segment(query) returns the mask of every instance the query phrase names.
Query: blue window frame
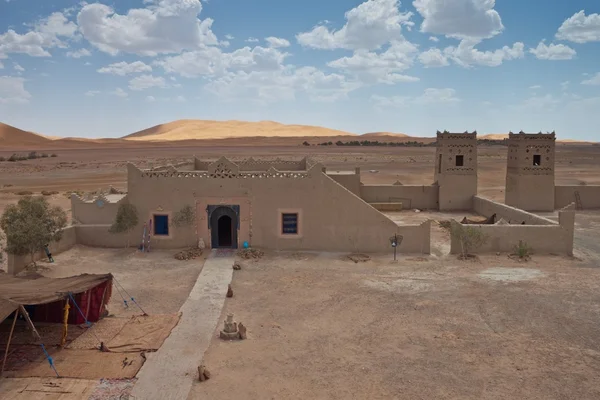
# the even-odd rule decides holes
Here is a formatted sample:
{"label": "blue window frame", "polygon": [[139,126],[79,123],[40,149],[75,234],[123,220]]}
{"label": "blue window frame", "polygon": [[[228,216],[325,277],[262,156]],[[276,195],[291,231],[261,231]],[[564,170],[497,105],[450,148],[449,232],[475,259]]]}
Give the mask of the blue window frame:
{"label": "blue window frame", "polygon": [[163,236],[168,236],[169,234],[169,219],[168,215],[154,215],[154,235]]}
{"label": "blue window frame", "polygon": [[298,234],[298,213],[282,213],[282,234],[289,234],[291,235]]}

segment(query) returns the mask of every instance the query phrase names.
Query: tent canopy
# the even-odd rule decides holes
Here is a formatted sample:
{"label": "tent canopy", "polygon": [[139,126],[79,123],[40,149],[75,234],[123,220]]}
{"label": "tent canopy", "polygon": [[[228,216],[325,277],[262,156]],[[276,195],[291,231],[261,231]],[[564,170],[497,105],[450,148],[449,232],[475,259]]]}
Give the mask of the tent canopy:
{"label": "tent canopy", "polygon": [[0,323],[15,311],[21,305],[37,305],[50,303],[67,298],[69,292],[76,294],[84,292],[112,279],[112,274],[83,274],[76,276],[64,278],[54,278],[42,277],[35,279],[27,279],[19,278],[5,274],[0,274]]}

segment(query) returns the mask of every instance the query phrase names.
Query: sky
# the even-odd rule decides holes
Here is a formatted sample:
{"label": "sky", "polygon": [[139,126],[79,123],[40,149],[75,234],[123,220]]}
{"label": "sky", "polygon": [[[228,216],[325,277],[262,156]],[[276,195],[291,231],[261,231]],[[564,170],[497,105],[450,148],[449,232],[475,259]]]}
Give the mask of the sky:
{"label": "sky", "polygon": [[118,137],[162,123],[180,119],[271,121],[329,127],[355,133],[383,131],[406,133],[415,136],[432,136],[438,131],[491,133],[556,131],[557,137],[600,141],[600,2],[596,0],[547,1],[441,0],[306,0],[302,1],[232,0],[119,0],[77,3],[72,0],[0,0],[0,122],[47,135],[90,137]]}

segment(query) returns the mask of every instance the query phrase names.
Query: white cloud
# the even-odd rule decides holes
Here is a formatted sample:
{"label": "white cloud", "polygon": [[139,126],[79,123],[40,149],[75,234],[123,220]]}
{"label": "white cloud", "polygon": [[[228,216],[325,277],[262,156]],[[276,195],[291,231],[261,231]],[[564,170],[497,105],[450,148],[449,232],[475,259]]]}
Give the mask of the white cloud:
{"label": "white cloud", "polygon": [[155,61],[154,64],[160,66],[168,73],[177,73],[185,77],[212,76],[223,76],[228,70],[237,71],[239,70],[247,72],[255,71],[276,70],[283,68],[283,63],[288,54],[276,49],[257,46],[253,48],[247,47],[241,48],[230,53],[223,53],[220,48],[210,47],[206,47],[201,50],[190,52],[185,52],[175,56],[167,57],[161,60]]}
{"label": "white cloud", "polygon": [[102,68],[98,69],[97,72],[102,73],[124,76],[128,74],[132,74],[152,71],[152,67],[140,61],[136,61],[131,63],[123,62],[114,63]]}
{"label": "white cloud", "polygon": [[234,38],[235,37],[230,34],[226,34],[225,37],[227,40],[233,40]]}
{"label": "white cloud", "polygon": [[4,66],[0,60],[0,69],[3,69],[4,67]]}
{"label": "white cloud", "polygon": [[345,98],[348,93],[361,86],[355,82],[348,82],[344,76],[339,74],[326,74],[313,67],[306,67],[296,68],[291,65],[284,68],[274,71],[231,72],[220,78],[211,81],[205,88],[213,94],[225,100],[231,100],[242,99],[257,102],[262,104],[282,100],[294,100],[297,93],[305,93],[314,101],[332,101]]}
{"label": "white cloud", "polygon": [[468,67],[475,65],[494,67],[501,65],[506,60],[518,59],[524,57],[524,44],[520,42],[514,43],[512,47],[505,46],[494,51],[480,51],[474,47],[480,42],[476,40],[462,40],[457,47],[451,46],[444,49],[444,56],[461,66]]}
{"label": "white cloud", "polygon": [[176,103],[177,102],[185,102],[186,100],[186,98],[184,96],[180,95],[175,98]]}
{"label": "white cloud", "polygon": [[157,99],[153,96],[146,96],[145,100],[148,102],[155,102],[156,100]]}
{"label": "white cloud", "polygon": [[368,0],[345,13],[346,24],[337,31],[321,25],[315,27],[309,32],[300,33],[295,37],[302,46],[319,49],[337,49],[370,50],[377,49],[389,41],[402,39],[401,32],[402,25],[411,26],[415,24],[410,21],[413,14],[409,12],[399,12],[400,0]]}
{"label": "white cloud", "polygon": [[329,67],[342,70],[354,76],[362,82],[368,84],[381,83],[392,84],[400,82],[415,82],[420,80],[418,78],[401,74],[400,73],[410,67],[413,63],[415,55],[418,51],[415,45],[405,40],[393,41],[390,46],[386,51],[379,53],[370,52],[366,50],[358,50],[350,57],[345,57],[332,61],[327,64]]}
{"label": "white cloud", "polygon": [[213,20],[209,18],[202,20],[197,18],[202,9],[201,0],[152,0],[147,8],[139,9],[131,9],[124,15],[118,14],[109,6],[97,3],[85,5],[78,14],[77,18],[81,32],[86,39],[101,51],[114,55],[123,52],[149,56],[155,56],[159,54],[175,53],[185,50],[197,49],[205,45],[215,45],[219,43],[211,28]]}
{"label": "white cloud", "polygon": [[456,91],[451,88],[427,88],[421,95],[416,97],[404,96],[385,96],[375,95],[371,96],[370,100],[377,109],[392,108],[400,108],[412,105],[422,105],[440,103],[451,104],[460,102],[460,99],[456,95]]}
{"label": "white cloud", "polygon": [[530,86],[529,89],[533,90],[537,90],[542,88],[542,86],[540,85],[532,85],[534,86]]}
{"label": "white cloud", "polygon": [[245,42],[252,43],[258,43],[259,41],[259,39],[253,37],[249,37],[249,38],[245,40]]}
{"label": "white cloud", "polygon": [[93,64],[89,62],[85,62],[84,65],[86,66],[90,66]]}
{"label": "white cloud", "polygon": [[597,73],[592,77],[589,79],[582,81],[581,84],[588,85],[600,85],[600,72],[598,73]]}
{"label": "white cloud", "polygon": [[25,70],[24,68],[17,63],[13,63],[13,69],[19,72],[24,72]]}
{"label": "white cloud", "polygon": [[442,52],[442,51],[436,48],[432,48],[418,55],[419,60],[426,68],[433,67],[442,67],[450,65],[447,58]]}
{"label": "white cloud", "polygon": [[421,32],[445,35],[449,37],[464,39],[480,39],[493,37],[499,33],[504,29],[499,13],[494,9],[495,5],[495,0],[414,0],[413,5],[415,8],[424,19],[420,27]]}
{"label": "white cloud", "polygon": [[67,57],[79,59],[79,58],[91,56],[91,52],[88,50],[84,48],[79,49],[74,51],[68,51],[66,54]]}
{"label": "white cloud", "polygon": [[514,108],[524,112],[546,112],[555,109],[560,102],[560,101],[548,93],[547,95],[541,96],[533,96],[525,100],[519,105]]}
{"label": "white cloud", "polygon": [[279,48],[288,47],[291,45],[289,41],[285,39],[281,38],[273,37],[268,37],[265,39],[271,49],[272,48]]}
{"label": "white cloud", "polygon": [[116,88],[115,90],[109,93],[109,94],[114,95],[120,97],[128,97],[128,93],[126,92],[121,88]]}
{"label": "white cloud", "polygon": [[422,95],[415,99],[415,103],[420,104],[443,103],[455,103],[460,102],[459,98],[455,96],[457,92],[451,88],[444,88],[440,89],[436,88],[427,88]]}
{"label": "white cloud", "polygon": [[561,88],[563,91],[568,89],[569,84],[570,86],[570,81],[565,81],[560,83],[561,87]]}
{"label": "white cloud", "polygon": [[25,79],[20,77],[0,76],[0,104],[17,103],[27,103],[31,97],[30,93],[25,89],[24,85]]}
{"label": "white cloud", "polygon": [[580,11],[564,21],[557,31],[556,38],[560,40],[565,40],[577,43],[595,42],[600,41],[600,14],[597,13],[586,16],[584,10]]}
{"label": "white cloud", "polygon": [[536,48],[532,48],[528,51],[535,55],[537,59],[544,60],[569,60],[574,58],[576,54],[576,51],[569,47],[565,45],[561,44],[554,44],[546,45],[542,40]]}
{"label": "white cloud", "polygon": [[96,90],[90,90],[86,92],[85,91],[85,96],[92,97],[97,96],[95,95],[100,94],[100,91]]}
{"label": "white cloud", "polygon": [[5,58],[7,54],[14,53],[26,54],[33,57],[49,57],[52,55],[46,50],[55,47],[65,48],[66,44],[58,37],[73,38],[78,27],[74,23],[70,21],[60,12],[56,12],[32,25],[34,29],[24,34],[20,34],[11,29],[5,33],[0,35],[0,58]]}
{"label": "white cloud", "polygon": [[166,87],[166,83],[164,77],[157,77],[150,75],[142,75],[129,80],[129,88],[136,91],[143,90],[153,87],[158,87],[162,88]]}
{"label": "white cloud", "polygon": [[434,36],[430,36],[429,39],[430,41],[438,43],[436,42],[439,42],[439,38],[438,38]]}

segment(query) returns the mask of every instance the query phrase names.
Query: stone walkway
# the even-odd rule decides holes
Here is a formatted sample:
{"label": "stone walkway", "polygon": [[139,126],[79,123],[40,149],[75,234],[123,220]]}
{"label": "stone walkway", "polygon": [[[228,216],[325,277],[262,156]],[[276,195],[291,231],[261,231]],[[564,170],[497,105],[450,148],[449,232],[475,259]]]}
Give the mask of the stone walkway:
{"label": "stone walkway", "polygon": [[147,359],[137,376],[138,378],[131,394],[133,399],[153,400],[186,399],[197,376],[197,369],[210,343],[214,332],[219,320],[226,297],[227,289],[232,279],[232,266],[234,262],[234,254],[218,255],[213,251],[207,260],[188,298],[181,308],[182,316],[178,324],[156,353],[146,353]]}

